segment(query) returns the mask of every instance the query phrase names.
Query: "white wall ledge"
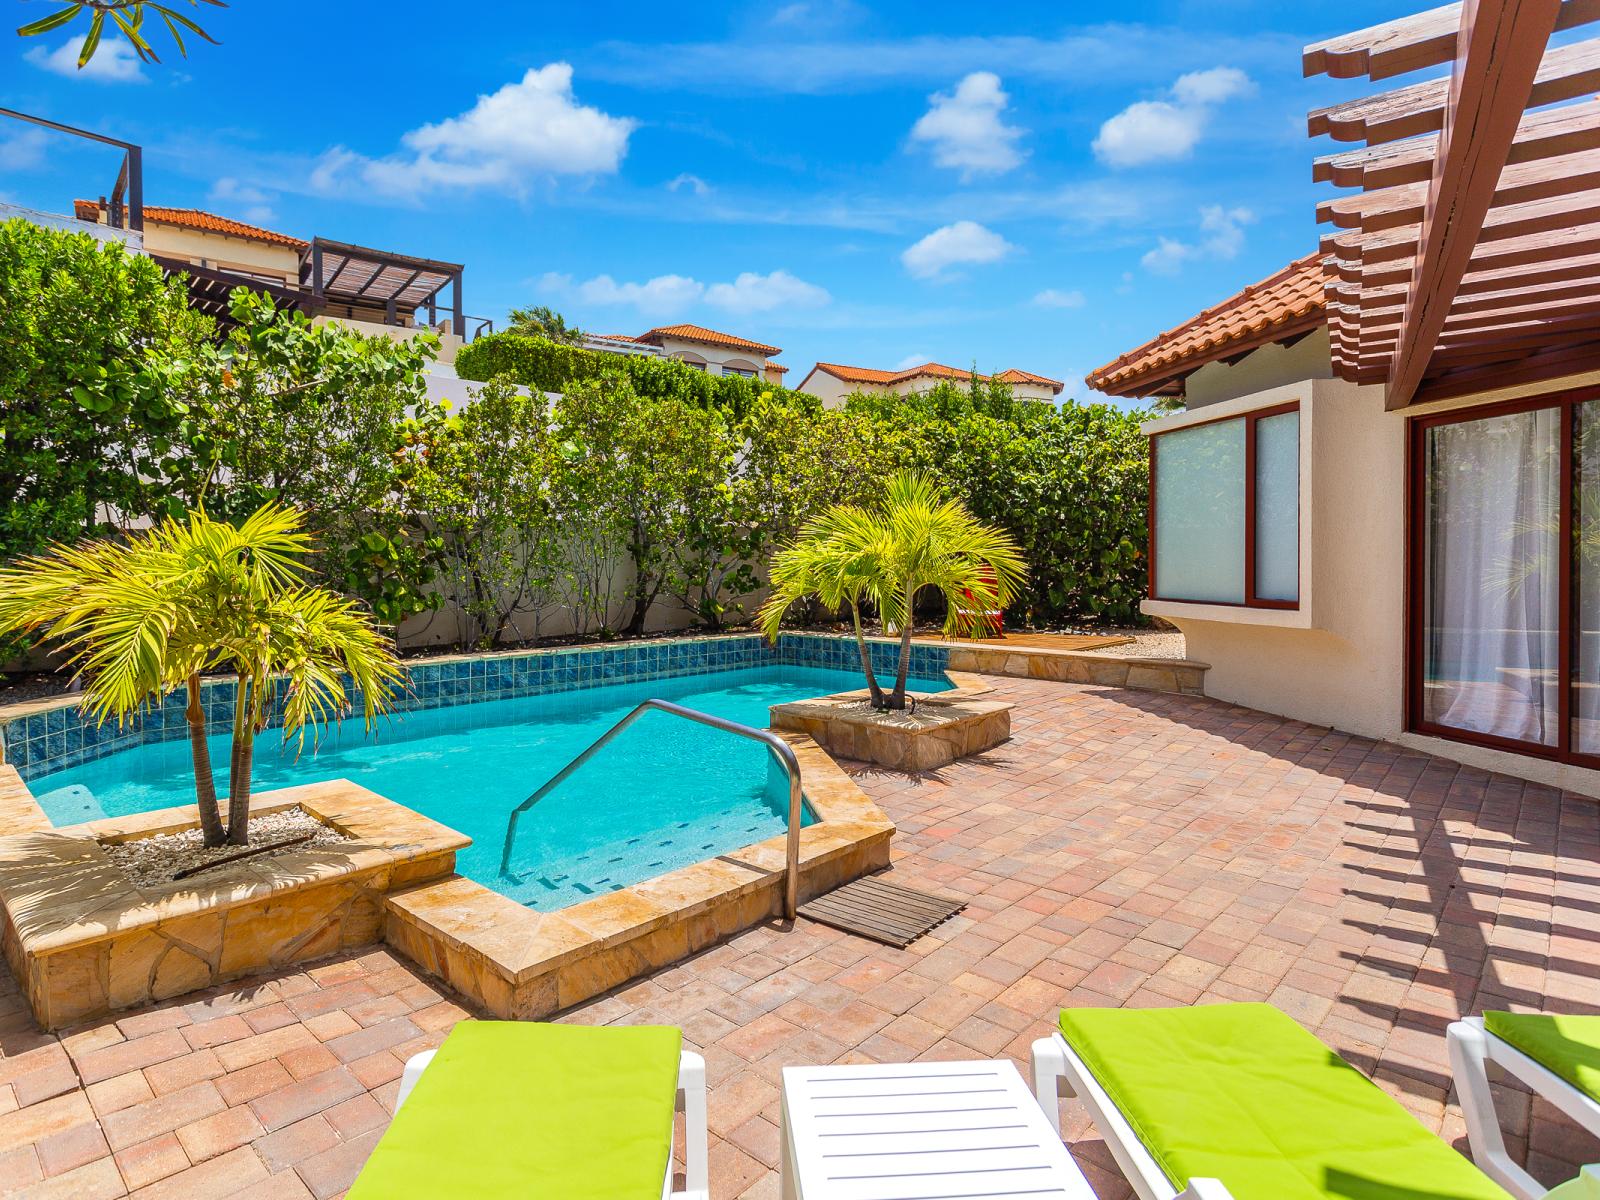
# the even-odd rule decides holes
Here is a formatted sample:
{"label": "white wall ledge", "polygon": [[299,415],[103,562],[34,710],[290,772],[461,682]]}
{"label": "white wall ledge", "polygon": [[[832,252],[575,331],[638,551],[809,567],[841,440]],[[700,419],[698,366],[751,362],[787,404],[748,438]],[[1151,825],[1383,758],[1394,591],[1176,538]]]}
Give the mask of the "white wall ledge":
{"label": "white wall ledge", "polygon": [[1299,609],[1259,608],[1242,606],[1146,599],[1141,602],[1140,609],[1142,613],[1172,621],[1187,620],[1273,627],[1307,629],[1312,628],[1310,614],[1304,603]]}

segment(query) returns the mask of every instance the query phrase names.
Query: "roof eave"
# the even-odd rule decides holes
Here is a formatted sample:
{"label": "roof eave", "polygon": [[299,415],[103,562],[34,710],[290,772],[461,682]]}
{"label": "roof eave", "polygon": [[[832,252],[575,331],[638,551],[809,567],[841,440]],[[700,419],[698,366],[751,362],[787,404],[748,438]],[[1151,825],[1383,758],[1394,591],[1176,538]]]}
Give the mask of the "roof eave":
{"label": "roof eave", "polygon": [[1328,324],[1326,312],[1319,307],[1251,335],[1222,342],[1171,363],[1112,382],[1099,372],[1092,373],[1084,379],[1088,386],[1107,395],[1123,398],[1146,398],[1156,396],[1183,396],[1187,377],[1203,366],[1245,355],[1264,346],[1291,340]]}

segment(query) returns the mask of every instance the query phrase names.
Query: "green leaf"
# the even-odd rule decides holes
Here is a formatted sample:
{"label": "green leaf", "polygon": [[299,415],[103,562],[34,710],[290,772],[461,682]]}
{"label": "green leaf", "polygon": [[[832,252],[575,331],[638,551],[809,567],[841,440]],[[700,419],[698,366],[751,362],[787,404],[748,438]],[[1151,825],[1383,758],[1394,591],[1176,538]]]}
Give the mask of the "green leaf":
{"label": "green leaf", "polygon": [[26,24],[16,30],[19,36],[33,36],[49,32],[66,24],[76,17],[83,7],[81,4],[69,4],[68,6],[51,15]]}
{"label": "green leaf", "polygon": [[93,14],[88,32],[80,50],[77,65],[80,70],[91,60],[101,40],[104,24],[105,12],[97,9]]}

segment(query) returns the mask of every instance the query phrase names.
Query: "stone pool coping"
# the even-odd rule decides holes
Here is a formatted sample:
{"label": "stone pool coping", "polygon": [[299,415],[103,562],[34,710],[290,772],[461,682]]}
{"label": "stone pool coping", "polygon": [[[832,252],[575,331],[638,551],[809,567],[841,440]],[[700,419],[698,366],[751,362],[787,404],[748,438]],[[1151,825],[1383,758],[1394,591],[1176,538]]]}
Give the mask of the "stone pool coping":
{"label": "stone pool coping", "polygon": [[42,1027],[51,1028],[376,940],[381,928],[383,893],[453,872],[455,852],[471,842],[454,830],[343,779],[261,793],[251,799],[253,816],[298,806],[353,839],[340,844],[288,851],[223,865],[194,878],[156,887],[138,887],[111,860],[101,845],[197,827],[197,814],[188,806],[0,837],[0,928],[4,953]]}
{"label": "stone pool coping", "polygon": [[[786,836],[782,834],[554,912],[537,912],[476,882],[457,875],[389,895],[386,900],[385,940],[419,965],[502,1018],[538,1018],[585,1000],[637,976],[679,960],[749,926],[781,913]],[[800,894],[804,900],[864,873],[887,866],[894,824],[811,737],[780,732],[799,759],[806,798],[818,820],[800,833]]]}

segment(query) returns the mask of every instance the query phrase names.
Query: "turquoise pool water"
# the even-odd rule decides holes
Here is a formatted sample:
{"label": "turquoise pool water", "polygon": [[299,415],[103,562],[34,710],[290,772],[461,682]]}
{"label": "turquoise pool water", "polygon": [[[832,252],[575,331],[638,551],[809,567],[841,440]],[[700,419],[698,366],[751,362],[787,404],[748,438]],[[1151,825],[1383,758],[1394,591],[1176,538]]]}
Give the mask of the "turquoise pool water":
{"label": "turquoise pool water", "polygon": [[[771,704],[858,687],[859,673],[793,666],[769,666],[403,713],[383,721],[369,738],[356,720],[297,757],[269,731],[258,740],[253,780],[256,791],[344,777],[424,814],[474,839],[456,860],[459,872],[539,910],[554,910],[780,833],[784,827],[788,785],[763,745],[651,711],[522,818],[511,865],[520,883],[499,876],[500,859],[509,812],[643,699],[660,698],[763,729]],[[54,824],[60,825],[193,803],[193,785],[187,741],[180,739],[141,746],[30,781],[29,786]],[[228,738],[211,738],[219,792],[225,793]],[[951,686],[944,680],[911,680],[914,692],[941,691]]]}

